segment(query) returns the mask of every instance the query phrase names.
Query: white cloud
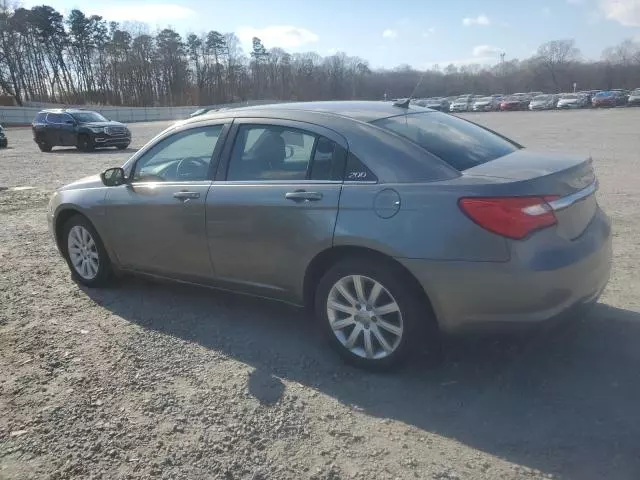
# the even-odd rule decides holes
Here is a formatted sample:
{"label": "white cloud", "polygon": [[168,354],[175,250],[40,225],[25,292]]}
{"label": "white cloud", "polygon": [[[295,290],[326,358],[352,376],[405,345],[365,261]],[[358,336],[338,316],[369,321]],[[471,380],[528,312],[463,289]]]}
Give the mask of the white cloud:
{"label": "white cloud", "polygon": [[422,33],[423,38],[424,37],[427,37],[433,35],[436,31],[435,27],[431,27]]}
{"label": "white cloud", "polygon": [[463,25],[468,26],[479,25],[486,26],[490,24],[490,20],[485,14],[481,14],[476,17],[466,17],[462,19],[462,21]]}
{"label": "white cloud", "polygon": [[551,15],[551,13],[552,13],[550,8],[545,6],[542,10],[542,13],[547,16]]}
{"label": "white cloud", "polygon": [[339,52],[337,48],[330,48],[325,52],[330,55],[334,55]]}
{"label": "white cloud", "polygon": [[398,36],[398,32],[396,30],[390,29],[385,29],[382,33],[382,37],[385,38],[394,39]]}
{"label": "white cloud", "polygon": [[195,11],[189,8],[175,4],[127,4],[115,6],[93,7],[87,8],[87,13],[99,15],[109,21],[138,21],[148,23],[167,22],[189,18],[195,15]]}
{"label": "white cloud", "polygon": [[474,57],[494,57],[499,55],[503,50],[500,48],[488,45],[479,45],[474,47],[472,53]]}
{"label": "white cloud", "polygon": [[320,39],[318,35],[304,28],[285,25],[273,25],[262,28],[246,27],[240,27],[236,33],[246,51],[252,50],[252,40],[255,36],[260,39],[266,48],[279,47],[285,49],[295,49],[308,44],[317,42]]}
{"label": "white cloud", "polygon": [[583,2],[583,0],[566,0],[568,4],[577,5],[582,4]]}
{"label": "white cloud", "polygon": [[600,7],[607,19],[616,21],[625,26],[636,27],[640,26],[640,0],[600,0]]}

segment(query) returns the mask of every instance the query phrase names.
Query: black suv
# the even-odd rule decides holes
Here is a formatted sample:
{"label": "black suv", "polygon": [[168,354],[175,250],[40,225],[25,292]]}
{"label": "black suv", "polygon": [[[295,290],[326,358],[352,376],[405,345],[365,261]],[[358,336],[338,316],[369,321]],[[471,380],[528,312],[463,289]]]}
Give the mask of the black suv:
{"label": "black suv", "polygon": [[3,148],[8,146],[8,141],[7,139],[3,128],[1,124],[0,127],[0,147],[2,147]]}
{"label": "black suv", "polygon": [[37,115],[32,124],[34,140],[42,152],[49,152],[55,146],[74,146],[83,151],[90,151],[97,148],[114,146],[119,149],[126,149],[131,141],[131,133],[125,124],[108,120],[98,113],[93,111],[70,109],[57,109],[53,110],[44,110]]}

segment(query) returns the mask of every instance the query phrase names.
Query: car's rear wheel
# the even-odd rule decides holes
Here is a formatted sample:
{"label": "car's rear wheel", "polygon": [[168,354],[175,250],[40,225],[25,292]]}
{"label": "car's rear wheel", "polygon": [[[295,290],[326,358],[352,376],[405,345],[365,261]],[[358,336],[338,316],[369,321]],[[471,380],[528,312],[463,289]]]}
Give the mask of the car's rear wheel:
{"label": "car's rear wheel", "polygon": [[385,369],[398,366],[414,352],[419,340],[431,335],[427,342],[437,343],[437,328],[431,328],[435,323],[419,292],[400,270],[385,262],[372,262],[365,259],[354,259],[340,262],[331,268],[323,277],[317,287],[315,308],[316,314],[331,345],[345,360],[358,366],[373,369]]}
{"label": "car's rear wheel", "polygon": [[110,278],[111,268],[109,257],[98,234],[92,224],[84,217],[80,215],[75,215],[66,222],[63,229],[65,253],[65,257],[74,279],[80,283],[90,287],[98,287],[106,284]]}
{"label": "car's rear wheel", "polygon": [[82,135],[78,136],[77,144],[77,148],[82,151],[84,152],[88,152],[93,151],[95,147],[94,143],[91,138],[87,135]]}

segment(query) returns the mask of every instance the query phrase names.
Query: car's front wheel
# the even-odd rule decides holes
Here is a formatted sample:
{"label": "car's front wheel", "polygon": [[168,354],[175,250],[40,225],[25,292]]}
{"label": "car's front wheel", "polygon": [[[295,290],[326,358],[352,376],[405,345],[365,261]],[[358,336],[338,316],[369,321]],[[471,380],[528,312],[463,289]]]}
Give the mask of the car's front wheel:
{"label": "car's front wheel", "polygon": [[437,342],[437,329],[431,328],[435,323],[424,303],[423,298],[414,286],[399,269],[385,262],[369,261],[364,258],[339,262],[324,275],[317,287],[315,308],[316,314],[331,345],[348,362],[370,369],[384,369],[401,364],[414,350],[420,339],[425,340],[425,336],[432,336],[427,341]]}
{"label": "car's front wheel", "polygon": [[65,253],[65,258],[75,280],[89,287],[97,287],[106,284],[110,276],[111,267],[108,255],[98,234],[92,224],[84,217],[80,215],[75,215],[66,222],[63,229]]}

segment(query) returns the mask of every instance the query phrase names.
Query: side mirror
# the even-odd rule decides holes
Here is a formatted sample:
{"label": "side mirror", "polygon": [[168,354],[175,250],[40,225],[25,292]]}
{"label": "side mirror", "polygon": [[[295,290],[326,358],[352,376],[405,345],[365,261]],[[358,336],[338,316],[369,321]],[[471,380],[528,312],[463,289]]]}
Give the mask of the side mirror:
{"label": "side mirror", "polygon": [[104,185],[109,187],[122,185],[122,184],[126,183],[125,173],[122,167],[115,167],[114,168],[110,168],[101,173],[100,177]]}

